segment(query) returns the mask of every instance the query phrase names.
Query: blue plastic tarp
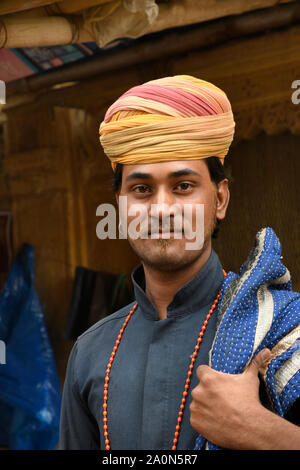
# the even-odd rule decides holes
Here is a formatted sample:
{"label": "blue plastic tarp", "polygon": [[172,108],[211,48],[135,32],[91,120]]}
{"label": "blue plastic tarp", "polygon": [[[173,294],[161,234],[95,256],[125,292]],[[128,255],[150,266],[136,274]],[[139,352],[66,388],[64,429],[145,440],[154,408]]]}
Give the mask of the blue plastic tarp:
{"label": "blue plastic tarp", "polygon": [[5,364],[2,347],[2,360],[0,364],[0,446],[23,450],[53,449],[57,446],[59,435],[59,423],[61,400],[61,392],[53,353],[47,332],[43,313],[34,283],[34,256],[33,249],[29,244],[24,244],[19,251],[12,266],[0,297],[0,334],[1,346],[5,345]]}

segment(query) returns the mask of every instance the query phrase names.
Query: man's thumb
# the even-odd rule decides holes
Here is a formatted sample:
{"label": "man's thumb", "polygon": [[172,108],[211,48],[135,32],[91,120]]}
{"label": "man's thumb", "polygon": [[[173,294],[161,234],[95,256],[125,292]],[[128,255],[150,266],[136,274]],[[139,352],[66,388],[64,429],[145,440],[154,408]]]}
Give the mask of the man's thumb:
{"label": "man's thumb", "polygon": [[246,372],[251,373],[258,375],[259,369],[267,363],[271,355],[270,349],[264,348],[257,354],[250,364],[246,370]]}

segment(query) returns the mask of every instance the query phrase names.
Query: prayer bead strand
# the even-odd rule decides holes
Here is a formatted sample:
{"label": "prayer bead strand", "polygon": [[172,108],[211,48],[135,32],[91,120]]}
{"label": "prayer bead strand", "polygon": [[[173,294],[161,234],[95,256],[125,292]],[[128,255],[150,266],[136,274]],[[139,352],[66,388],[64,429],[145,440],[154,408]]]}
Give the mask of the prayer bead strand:
{"label": "prayer bead strand", "polygon": [[[176,450],[180,431],[183,413],[190,384],[192,374],[194,366],[200,346],[200,344],[202,341],[206,327],[211,316],[219,301],[221,293],[221,288],[219,292],[213,303],[211,308],[208,313],[198,336],[197,342],[193,353],[191,357],[191,362],[189,366],[188,376],[187,377],[179,411],[177,421],[176,430],[174,436],[172,450]],[[227,274],[223,268],[223,272],[224,280]]]}
{"label": "prayer bead strand", "polygon": [[103,424],[104,434],[105,440],[106,450],[110,450],[110,444],[108,436],[107,413],[108,388],[109,379],[110,379],[109,375],[114,358],[119,345],[123,334],[126,327],[131,317],[138,305],[137,301],[126,318],[120,331],[114,347],[112,352],[110,358],[109,362],[107,366],[106,373],[104,388],[104,392],[103,413]]}

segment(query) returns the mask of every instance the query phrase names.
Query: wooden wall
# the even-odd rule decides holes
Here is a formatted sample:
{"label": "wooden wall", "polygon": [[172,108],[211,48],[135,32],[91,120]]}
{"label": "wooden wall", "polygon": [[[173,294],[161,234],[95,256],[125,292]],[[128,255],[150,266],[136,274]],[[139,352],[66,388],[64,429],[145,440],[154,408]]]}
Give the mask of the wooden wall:
{"label": "wooden wall", "polygon": [[62,336],[70,301],[75,267],[81,265],[96,269],[129,274],[138,261],[125,240],[98,240],[96,236],[96,208],[101,203],[115,201],[110,189],[112,172],[108,161],[101,150],[98,140],[98,128],[106,109],[119,95],[130,87],[156,77],[178,74],[192,74],[211,81],[225,90],[231,100],[237,123],[236,139],[227,159],[234,178],[231,190],[231,199],[227,218],[222,224],[219,238],[213,243],[226,269],[237,270],[246,257],[253,243],[256,231],[265,226],[272,226],[282,242],[284,259],[292,274],[295,289],[300,290],[299,244],[300,240],[298,176],[299,172],[300,108],[291,102],[291,84],[300,69],[300,27],[295,26],[288,29],[238,41],[232,41],[217,47],[143,64],[135,68],[123,69],[117,73],[100,76],[74,85],[42,91],[8,104],[6,110],[7,120],[5,124],[6,154],[0,177],[9,184],[9,201],[6,195],[0,203],[0,210],[10,206],[13,213],[15,253],[23,241],[30,243],[35,247],[36,270],[36,285],[44,310],[61,380],[63,382],[66,364],[72,341],[66,342]]}
{"label": "wooden wall", "polygon": [[219,254],[225,268],[236,272],[247,257],[249,250],[253,243],[257,231],[264,227],[272,227],[281,242],[283,262],[291,273],[293,289],[300,292],[300,219],[299,212],[300,202],[299,179],[300,166],[299,153],[300,137],[286,132],[280,135],[269,136],[264,133],[250,141],[243,141],[232,148],[228,157],[228,164],[231,170],[233,180],[230,191],[230,201],[227,215],[220,228],[220,235],[214,243],[214,248]]}

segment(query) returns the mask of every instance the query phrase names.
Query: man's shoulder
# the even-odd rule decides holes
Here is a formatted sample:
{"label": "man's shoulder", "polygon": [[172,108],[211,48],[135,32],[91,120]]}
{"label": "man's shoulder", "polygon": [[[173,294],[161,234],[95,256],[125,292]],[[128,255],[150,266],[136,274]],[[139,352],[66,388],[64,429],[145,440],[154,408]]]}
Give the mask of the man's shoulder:
{"label": "man's shoulder", "polygon": [[84,341],[88,338],[102,334],[107,327],[112,328],[120,323],[128,314],[132,308],[136,301],[134,301],[129,304],[125,306],[113,313],[100,320],[93,325],[81,334],[77,339],[77,343]]}
{"label": "man's shoulder", "polygon": [[125,319],[135,302],[133,302],[120,309],[97,322],[79,336],[76,340],[71,355],[76,366],[79,376],[84,376],[88,375],[90,370],[93,370],[94,364],[101,364],[103,360],[107,362],[107,357],[110,353]]}

